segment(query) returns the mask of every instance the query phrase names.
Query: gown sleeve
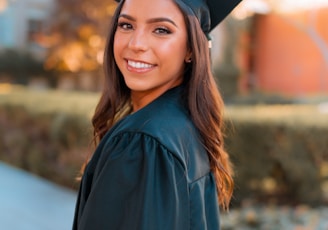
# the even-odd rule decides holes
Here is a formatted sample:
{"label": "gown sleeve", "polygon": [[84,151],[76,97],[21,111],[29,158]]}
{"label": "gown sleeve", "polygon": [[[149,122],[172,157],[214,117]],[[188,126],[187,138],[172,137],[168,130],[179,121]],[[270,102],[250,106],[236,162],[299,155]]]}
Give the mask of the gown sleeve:
{"label": "gown sleeve", "polygon": [[190,214],[188,190],[185,168],[183,162],[174,155],[164,146],[154,138],[142,133],[123,133],[112,138],[103,149],[96,168],[93,178],[92,187],[88,196],[83,212],[78,221],[78,229],[85,230],[95,229],[100,230],[155,230],[176,230],[189,229]]}

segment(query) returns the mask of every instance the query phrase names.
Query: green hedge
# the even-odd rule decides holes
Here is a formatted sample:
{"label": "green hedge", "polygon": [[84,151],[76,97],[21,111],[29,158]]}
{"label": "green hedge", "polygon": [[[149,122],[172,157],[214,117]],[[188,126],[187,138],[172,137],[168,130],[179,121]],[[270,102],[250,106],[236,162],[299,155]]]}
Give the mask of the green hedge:
{"label": "green hedge", "polygon": [[51,71],[45,69],[43,61],[38,60],[30,53],[25,51],[13,49],[0,49],[0,77],[2,75],[7,76],[8,80],[17,84],[21,84],[26,85],[32,79],[36,77],[46,79],[52,86],[55,85],[56,79],[54,76],[55,72]]}
{"label": "green hedge", "polygon": [[54,91],[44,91],[36,92],[17,87],[11,88],[2,94],[0,86],[0,160],[4,161],[51,180],[62,185],[75,189],[78,184],[75,179],[79,174],[80,167],[85,160],[87,155],[93,152],[93,146],[91,142],[92,131],[91,127],[90,118],[95,106],[98,96],[97,94],[87,93],[73,93]]}
{"label": "green hedge", "polygon": [[[236,187],[232,204],[237,206],[241,202],[247,198],[265,202],[321,204],[328,201],[328,114],[321,112],[316,105],[294,105],[272,106],[228,106],[226,111],[227,129],[226,146],[234,163]],[[76,188],[78,184],[75,179],[87,155],[93,152],[93,147],[91,141],[91,126],[90,119],[99,96],[97,93],[86,93],[51,91],[35,92],[20,88],[9,88],[1,94],[0,86],[0,159],[66,186]]]}
{"label": "green hedge", "polygon": [[229,131],[226,144],[235,165],[236,177],[235,202],[236,204],[245,198],[249,198],[262,201],[281,203],[306,203],[314,205],[325,203],[328,201],[328,113],[321,111],[319,106],[315,105],[277,105],[265,106],[235,106],[228,107],[226,117],[229,118],[228,127]]}

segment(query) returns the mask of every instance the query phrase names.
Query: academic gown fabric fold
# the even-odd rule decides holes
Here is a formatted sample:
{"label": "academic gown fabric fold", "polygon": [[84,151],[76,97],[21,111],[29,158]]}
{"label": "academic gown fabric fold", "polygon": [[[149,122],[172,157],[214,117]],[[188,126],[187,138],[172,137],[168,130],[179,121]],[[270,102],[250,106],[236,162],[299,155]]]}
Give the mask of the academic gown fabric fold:
{"label": "academic gown fabric fold", "polygon": [[82,179],[77,201],[73,226],[73,230],[219,230],[219,210],[215,183],[212,173],[210,172],[207,154],[200,140],[198,132],[189,117],[181,100],[182,86],[169,90],[144,108],[124,118],[111,128],[100,143],[86,169]]}

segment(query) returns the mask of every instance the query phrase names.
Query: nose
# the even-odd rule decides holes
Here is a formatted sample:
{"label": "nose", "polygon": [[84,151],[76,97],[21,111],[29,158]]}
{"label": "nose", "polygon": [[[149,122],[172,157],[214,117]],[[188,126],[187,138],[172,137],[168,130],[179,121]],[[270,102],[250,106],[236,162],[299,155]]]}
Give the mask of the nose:
{"label": "nose", "polygon": [[142,51],[146,51],[148,47],[148,42],[147,34],[142,30],[134,30],[130,38],[129,44],[129,48],[137,52]]}

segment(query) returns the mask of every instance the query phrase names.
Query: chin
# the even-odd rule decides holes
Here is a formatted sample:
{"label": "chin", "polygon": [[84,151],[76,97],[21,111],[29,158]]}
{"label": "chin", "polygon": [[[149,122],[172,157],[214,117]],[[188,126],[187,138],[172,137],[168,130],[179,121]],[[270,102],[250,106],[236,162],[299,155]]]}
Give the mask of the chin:
{"label": "chin", "polygon": [[149,90],[149,86],[148,88],[147,85],[143,83],[144,84],[140,84],[139,82],[139,84],[128,82],[126,82],[127,87],[132,91],[145,91]]}

